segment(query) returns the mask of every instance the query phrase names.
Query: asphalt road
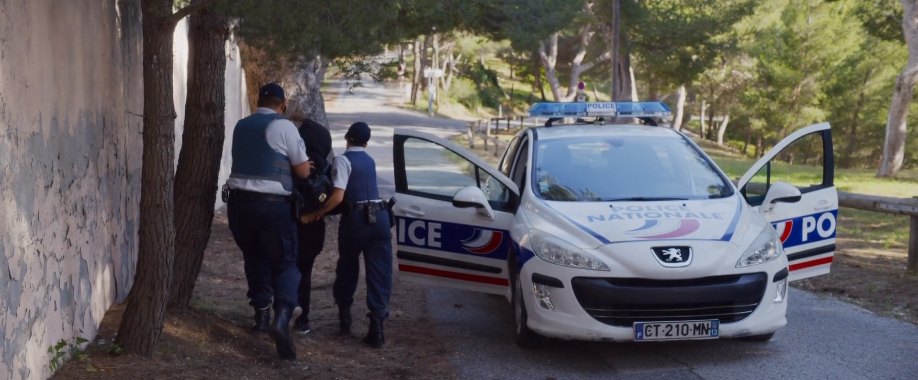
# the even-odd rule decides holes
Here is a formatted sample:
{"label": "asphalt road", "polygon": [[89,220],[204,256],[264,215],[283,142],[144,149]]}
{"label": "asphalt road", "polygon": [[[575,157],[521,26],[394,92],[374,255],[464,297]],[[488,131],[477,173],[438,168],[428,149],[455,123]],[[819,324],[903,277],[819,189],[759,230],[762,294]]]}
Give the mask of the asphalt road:
{"label": "asphalt road", "polygon": [[[443,288],[431,288],[426,291],[426,304],[439,335],[449,340],[459,378],[496,379],[516,378],[567,379],[609,378],[724,379],[752,378],[757,379],[918,379],[918,326],[879,316],[856,306],[796,289],[790,291],[787,327],[779,331],[769,343],[757,343],[733,340],[651,343],[604,343],[553,341],[538,350],[521,350],[513,342],[513,324],[510,306],[504,298]],[[398,88],[365,82],[350,94],[343,91],[328,104],[328,113],[336,153],[344,152],[343,135],[351,121],[365,120],[374,130],[368,149],[377,162],[382,196],[387,197],[393,193],[392,170],[392,133],[395,128],[412,128],[443,136],[463,131],[464,121],[428,118],[424,115],[390,106],[402,96]]]}

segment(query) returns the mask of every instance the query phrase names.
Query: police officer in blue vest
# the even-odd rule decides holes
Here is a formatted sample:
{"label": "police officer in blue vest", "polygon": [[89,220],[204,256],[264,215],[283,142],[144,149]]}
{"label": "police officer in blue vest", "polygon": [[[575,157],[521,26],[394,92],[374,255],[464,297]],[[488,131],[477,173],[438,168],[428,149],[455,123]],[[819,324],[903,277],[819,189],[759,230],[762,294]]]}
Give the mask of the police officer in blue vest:
{"label": "police officer in blue vest", "polygon": [[392,284],[392,255],[389,210],[379,196],[376,174],[375,161],[364,151],[371,134],[369,126],[363,122],[356,122],[351,125],[346,134],[347,147],[345,153],[335,158],[333,176],[334,189],[329,200],[322,209],[304,216],[303,223],[319,219],[340,204],[342,216],[339,224],[338,237],[339,256],[333,288],[333,295],[339,310],[340,333],[344,335],[350,334],[352,320],[350,310],[358,282],[360,253],[363,253],[366,273],[368,315],[371,324],[363,342],[377,348],[384,345],[383,322],[388,316],[388,305]]}
{"label": "police officer in blue vest", "polygon": [[[311,169],[304,143],[294,124],[281,116],[286,108],[284,91],[278,84],[270,83],[260,88],[256,113],[238,121],[233,133],[232,154],[232,171],[226,184],[229,225],[236,243],[242,249],[250,303],[255,308],[255,323],[253,331],[267,331],[275,341],[278,353],[282,359],[295,359],[295,347],[289,329],[289,322],[297,302],[297,289],[300,279],[300,273],[297,268],[297,230],[295,205],[292,198],[294,176],[305,178],[309,176]],[[274,321],[269,320],[272,299],[275,313]]]}

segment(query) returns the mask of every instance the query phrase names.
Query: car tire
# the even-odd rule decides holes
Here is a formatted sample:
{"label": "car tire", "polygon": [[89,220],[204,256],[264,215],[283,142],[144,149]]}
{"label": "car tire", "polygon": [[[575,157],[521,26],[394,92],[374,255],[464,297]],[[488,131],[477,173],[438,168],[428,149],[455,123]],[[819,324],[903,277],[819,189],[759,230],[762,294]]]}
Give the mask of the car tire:
{"label": "car tire", "polygon": [[520,348],[527,349],[535,349],[541,347],[544,340],[542,336],[529,329],[528,324],[528,315],[524,301],[522,297],[522,288],[520,278],[515,260],[515,254],[511,252],[508,268],[511,275],[510,277],[512,289],[511,298],[511,304],[513,309],[513,313],[515,329],[515,342]]}
{"label": "car tire", "polygon": [[748,336],[740,338],[742,340],[752,342],[766,342],[770,341],[773,337],[774,336],[774,332],[770,333],[757,335]]}

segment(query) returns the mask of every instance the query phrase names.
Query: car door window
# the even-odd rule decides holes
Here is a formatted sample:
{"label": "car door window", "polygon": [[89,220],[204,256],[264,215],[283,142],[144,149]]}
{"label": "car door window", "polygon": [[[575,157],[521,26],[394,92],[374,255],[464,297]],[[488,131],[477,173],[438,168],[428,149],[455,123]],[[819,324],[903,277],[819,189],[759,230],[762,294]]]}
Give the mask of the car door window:
{"label": "car door window", "polygon": [[451,201],[457,191],[468,186],[475,186],[480,188],[486,196],[492,208],[500,210],[506,210],[510,199],[510,192],[508,188],[490,175],[482,168],[477,166],[460,155],[438,144],[426,140],[415,138],[407,138],[403,146],[404,151],[406,190],[412,194],[447,201]]}
{"label": "car door window", "polygon": [[527,170],[528,154],[528,145],[526,139],[522,139],[517,155],[515,157],[511,166],[511,170],[510,177],[522,192],[525,187],[525,175]]}
{"label": "car door window", "polygon": [[803,193],[833,186],[831,179],[825,175],[826,161],[824,154],[824,138],[822,133],[812,133],[798,139],[784,149],[760,169],[756,173],[743,189],[743,193],[750,205],[758,205],[762,203],[765,195],[772,185],[778,181],[787,183],[796,187]]}
{"label": "car door window", "polygon": [[498,169],[501,173],[510,178],[510,171],[519,146],[519,142],[523,139],[519,136],[516,136],[510,143],[501,160],[499,164]]}

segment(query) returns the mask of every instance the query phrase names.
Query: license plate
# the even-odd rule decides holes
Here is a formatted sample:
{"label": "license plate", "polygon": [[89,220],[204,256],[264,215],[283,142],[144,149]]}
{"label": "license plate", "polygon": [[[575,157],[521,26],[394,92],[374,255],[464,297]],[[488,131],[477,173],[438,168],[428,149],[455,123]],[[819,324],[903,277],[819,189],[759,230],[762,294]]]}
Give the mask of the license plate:
{"label": "license plate", "polygon": [[719,320],[697,320],[693,321],[653,322],[635,322],[633,326],[634,330],[634,341],[641,341],[674,340],[699,339],[715,339],[719,337]]}

